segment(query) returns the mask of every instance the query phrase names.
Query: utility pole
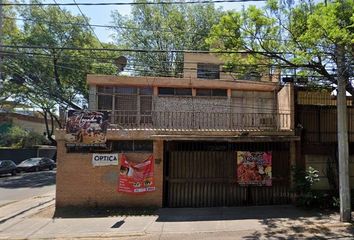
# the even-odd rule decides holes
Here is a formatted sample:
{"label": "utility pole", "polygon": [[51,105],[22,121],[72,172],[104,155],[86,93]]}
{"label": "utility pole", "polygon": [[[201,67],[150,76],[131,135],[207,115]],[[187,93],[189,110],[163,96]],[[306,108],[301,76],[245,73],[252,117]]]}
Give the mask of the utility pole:
{"label": "utility pole", "polygon": [[348,142],[347,107],[346,92],[347,78],[344,76],[346,75],[345,52],[344,46],[337,46],[337,88],[337,120],[338,124],[337,128],[338,136],[338,148],[339,170],[339,185],[340,207],[340,220],[344,222],[351,222],[351,202],[350,195],[349,172],[349,155]]}

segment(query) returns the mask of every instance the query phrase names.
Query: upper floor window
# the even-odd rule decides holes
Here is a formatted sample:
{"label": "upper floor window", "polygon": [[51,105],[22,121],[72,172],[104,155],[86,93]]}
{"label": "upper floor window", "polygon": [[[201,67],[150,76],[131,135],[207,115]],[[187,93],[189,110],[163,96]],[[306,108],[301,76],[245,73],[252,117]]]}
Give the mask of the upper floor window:
{"label": "upper floor window", "polygon": [[135,87],[115,87],[115,92],[116,94],[129,95],[133,95],[137,94],[137,90],[139,90]]}
{"label": "upper floor window", "polygon": [[110,86],[98,86],[97,88],[97,92],[100,93],[113,93],[114,89],[114,87]]}
{"label": "upper floor window", "polygon": [[151,95],[153,94],[153,90],[152,87],[144,87],[140,88],[134,87],[122,87],[104,86],[100,86],[97,88],[97,92],[100,94],[105,93],[111,95],[137,95],[135,94],[144,95]]}
{"label": "upper floor window", "polygon": [[215,64],[211,64],[199,63],[197,65],[197,78],[208,79],[220,79],[220,72],[219,65]]}
{"label": "upper floor window", "polygon": [[245,73],[243,74],[245,75],[241,76],[242,80],[258,81],[260,81],[262,76],[259,72],[255,71],[249,71]]}
{"label": "upper floor window", "polygon": [[265,68],[258,67],[254,66],[239,66],[239,67],[231,69],[232,75],[234,75],[237,79],[242,80],[256,81],[260,81],[262,77],[262,73],[266,72]]}
{"label": "upper floor window", "polygon": [[158,89],[159,95],[169,95],[186,96],[192,96],[192,89],[190,88],[165,88],[163,87]]}
{"label": "upper floor window", "polygon": [[97,106],[98,110],[124,111],[135,112],[151,112],[152,106],[152,99],[153,91],[152,87],[144,87],[140,88],[134,87],[121,87],[105,86],[101,86],[103,87],[98,87],[97,92],[98,90],[97,97]]}
{"label": "upper floor window", "polygon": [[225,89],[197,89],[196,92],[196,96],[220,96],[224,97],[225,96],[226,98],[227,94],[227,90]]}

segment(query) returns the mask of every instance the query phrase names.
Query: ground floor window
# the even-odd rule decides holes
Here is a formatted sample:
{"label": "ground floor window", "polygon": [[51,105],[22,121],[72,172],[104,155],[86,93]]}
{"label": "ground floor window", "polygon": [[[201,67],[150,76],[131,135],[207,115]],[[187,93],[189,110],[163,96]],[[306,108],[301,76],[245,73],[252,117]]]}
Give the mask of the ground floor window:
{"label": "ground floor window", "polygon": [[143,140],[132,140],[128,141],[112,141],[112,151],[119,152],[152,152],[153,150],[153,141]]}
{"label": "ground floor window", "polygon": [[90,146],[80,147],[67,147],[67,152],[70,153],[88,153],[109,152],[152,152],[153,150],[153,141],[145,140],[110,140],[106,142],[106,147],[94,147]]}

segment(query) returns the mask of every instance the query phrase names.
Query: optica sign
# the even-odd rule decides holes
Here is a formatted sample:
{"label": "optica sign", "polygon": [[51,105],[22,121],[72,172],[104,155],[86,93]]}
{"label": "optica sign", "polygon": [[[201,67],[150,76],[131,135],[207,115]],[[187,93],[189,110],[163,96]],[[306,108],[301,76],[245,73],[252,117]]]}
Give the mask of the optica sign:
{"label": "optica sign", "polygon": [[93,166],[101,166],[114,165],[118,165],[119,161],[118,160],[118,153],[113,153],[115,154],[93,154],[92,158],[92,162]]}

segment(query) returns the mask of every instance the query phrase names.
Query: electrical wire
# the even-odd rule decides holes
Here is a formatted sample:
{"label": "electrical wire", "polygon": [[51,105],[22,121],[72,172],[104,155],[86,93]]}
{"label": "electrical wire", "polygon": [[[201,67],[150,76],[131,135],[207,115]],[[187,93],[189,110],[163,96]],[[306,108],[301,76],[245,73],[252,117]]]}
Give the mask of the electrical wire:
{"label": "electrical wire", "polygon": [[[166,72],[162,71],[156,71],[153,69],[160,69],[160,67],[158,66],[150,66],[146,65],[132,64],[129,68],[125,68],[125,71],[132,71],[146,73],[164,74],[165,75],[160,75],[158,76],[169,77],[176,77],[176,74],[166,74]],[[0,52],[5,56],[13,56],[13,58],[25,58],[26,60],[30,60],[33,58],[29,59],[25,57],[23,53],[5,52],[4,51]],[[239,74],[244,72],[242,71],[232,71],[221,70],[217,71],[208,71],[211,73],[218,73]],[[77,68],[73,68],[66,66],[58,64],[54,64],[57,66],[62,68],[82,71]],[[198,71],[198,68],[192,67],[184,67],[180,69],[182,70]],[[38,56],[35,57],[37,57],[47,59],[52,58],[52,55],[42,54]],[[280,67],[284,69],[288,69],[285,65],[281,66],[277,65],[265,65],[263,66],[272,67]],[[320,78],[322,76],[309,75],[309,74],[304,77],[316,78],[316,77]],[[299,77],[295,74],[285,74],[285,76],[290,77]],[[94,56],[93,58],[89,57],[78,57],[81,59],[94,59]],[[152,69],[148,70],[150,69],[139,69],[135,67],[147,67]],[[243,67],[250,66],[245,64],[240,64],[236,66],[238,66]],[[96,74],[94,73],[85,71],[85,73],[90,74]],[[169,66],[167,67],[172,70],[173,68]],[[105,63],[109,63],[114,64],[111,62],[102,62]],[[28,53],[30,55],[34,55],[36,54]],[[255,65],[251,65],[252,66],[258,66],[256,63]],[[44,55],[46,56],[41,56]]]}
{"label": "electrical wire", "polygon": [[[212,106],[219,107],[233,108],[234,107],[245,109],[262,110],[267,110],[274,111],[277,109],[274,107],[271,108],[261,107],[248,106],[233,104],[227,104],[213,103]],[[202,105],[208,106],[212,105],[210,103],[206,104],[201,103],[197,103],[197,105],[203,106]],[[201,99],[206,98],[202,96],[197,96],[194,98],[198,99],[198,98]],[[21,74],[25,75],[27,78],[31,79],[30,77],[26,75],[23,72],[19,74]],[[218,99],[225,99],[223,98],[215,98]],[[264,98],[267,99],[274,99],[272,98]],[[101,95],[105,95],[107,96],[107,94],[103,94]],[[180,96],[181,97],[187,97],[185,96]],[[170,96],[165,96],[168,97],[172,97]],[[175,96],[175,97],[179,97],[179,96]],[[111,96],[109,93],[108,95]],[[235,99],[235,96],[234,98],[231,99]],[[258,98],[261,99],[263,98]],[[73,70],[75,70],[74,68]],[[242,92],[241,90],[240,92]],[[163,97],[162,95],[161,97]],[[193,98],[195,97],[191,97]],[[270,112],[269,114],[271,114]],[[54,81],[54,78],[53,79]],[[33,82],[33,79],[32,80]],[[100,93],[99,94],[100,96]]]}
{"label": "electrical wire", "polygon": [[[248,106],[233,104],[227,104],[229,105],[217,103],[215,104],[205,103],[195,103],[199,106],[208,106],[210,107],[211,105],[217,107],[223,107],[228,108],[239,107],[243,109],[263,110],[268,110],[273,111],[277,110],[274,108],[270,108],[260,107]],[[31,81],[35,81],[34,80],[23,72],[18,71],[17,68],[12,68],[12,70],[18,74],[22,75],[31,80]],[[208,96],[196,96],[191,98],[200,99],[204,99]],[[113,97],[115,95],[111,94],[102,94],[98,93],[98,95],[111,96]],[[223,99],[225,100],[228,98],[220,97],[216,97],[215,99],[219,100],[219,101]],[[176,97],[183,97],[185,98],[187,96],[173,96]],[[158,97],[172,97],[170,96],[162,96],[162,95]],[[51,97],[51,95],[48,95],[48,97]],[[264,98],[267,99],[272,99],[270,98]],[[207,98],[210,99],[210,96]],[[51,79],[54,80],[54,78]],[[270,113],[268,114],[273,114],[271,113]]]}
{"label": "electrical wire", "polygon": [[[226,54],[293,54],[288,52],[277,52],[255,51],[251,51],[221,50],[220,51],[216,50],[204,50],[182,49],[143,49],[121,48],[90,48],[68,47],[55,47],[47,46],[27,45],[0,45],[0,47],[7,48],[11,48],[32,49],[36,49],[59,50],[82,51],[98,51],[121,52],[125,52],[148,53],[164,53],[168,52],[175,53],[203,53]],[[323,54],[329,54],[324,52],[323,52]]]}
{"label": "electrical wire", "polygon": [[[129,71],[138,72],[147,74],[151,73],[150,74],[158,75],[155,77],[176,77],[176,75],[174,74],[168,74],[165,72],[153,70],[140,69],[132,68],[127,68],[124,70]],[[78,71],[83,73],[86,74],[98,74],[95,72],[91,72],[86,69],[85,70],[72,67],[65,66],[58,64],[55,65],[60,68],[67,69],[74,71]],[[308,74],[305,76],[301,76],[301,77],[310,78],[317,78],[322,79],[323,77],[316,75],[312,75]],[[299,77],[295,74],[287,74],[284,76],[288,77],[292,77],[295,78]],[[187,69],[196,71],[198,69],[194,68],[185,68]],[[241,80],[248,80],[246,79],[238,79]]]}
{"label": "electrical wire", "polygon": [[[156,33],[169,33],[184,32],[182,33],[186,35],[201,36],[205,37],[205,34],[202,34],[187,32],[178,29],[172,30],[166,28],[156,29],[150,29],[134,27],[130,27],[113,25],[91,24],[87,22],[86,23],[86,24],[81,23],[63,22],[62,21],[58,22],[49,21],[41,19],[40,20],[28,18],[22,18],[5,16],[2,18],[9,19],[19,21],[30,21],[39,23],[54,24],[60,24],[76,26],[83,26],[92,28],[93,27],[106,28],[115,29],[119,29],[134,30],[151,32]],[[263,38],[261,39],[267,41],[290,42],[295,42],[292,39],[283,37],[282,39],[271,38],[267,37],[268,38]],[[256,39],[253,37],[247,36],[243,36],[243,38],[248,39]],[[234,36],[226,35],[221,35],[221,37],[232,37]],[[317,42],[316,46],[326,46],[327,48],[327,45],[319,44]]]}
{"label": "electrical wire", "polygon": [[[76,1],[77,0],[73,0],[73,1],[76,5],[76,6],[78,9],[80,13],[84,19],[87,25],[90,29],[100,44],[102,48],[106,48],[104,46],[95,32],[95,31],[91,25],[90,24],[88,19],[81,9]],[[52,0],[55,2],[56,4],[56,0]]]}
{"label": "electrical wire", "polygon": [[[119,6],[132,5],[130,6],[137,5],[176,5],[197,4],[209,4],[230,3],[235,3],[256,2],[265,2],[265,0],[206,0],[208,1],[202,0],[198,0],[200,1],[180,1],[176,2],[172,1],[171,2],[167,1],[151,2],[96,2],[98,3],[84,2],[78,3],[78,5],[83,6]],[[5,6],[51,6],[56,5],[58,4],[50,3],[35,3],[31,2],[33,3],[4,3],[0,4],[0,5]],[[61,3],[58,5],[63,6],[74,6],[77,4],[73,3]]]}
{"label": "electrical wire", "polygon": [[[301,67],[294,67],[290,65],[286,64],[273,63],[269,64],[258,63],[256,64],[237,64],[234,66],[238,67],[257,66],[282,68],[292,70],[296,69]],[[37,56],[41,56],[45,57],[52,58],[51,54],[40,53],[36,52],[21,52],[5,51],[1,51],[1,53],[9,55],[22,55]],[[116,60],[116,57],[99,57],[96,55],[92,55],[94,56],[80,56],[81,59],[85,59],[92,60],[92,59],[106,61],[102,63],[108,63],[110,62],[106,60]],[[162,61],[159,63],[165,63],[174,64],[183,63],[181,64],[188,63],[192,63],[197,64],[197,62],[195,61],[181,61],[175,60],[173,61]],[[153,66],[144,64],[144,65],[135,64],[131,64],[131,65],[145,67],[149,67],[153,68],[156,67],[160,67],[157,65]],[[336,69],[332,67],[327,66],[326,69],[334,71],[336,71]],[[196,68],[184,68],[182,69],[187,69],[196,70]],[[64,57],[72,57],[74,56],[67,55]],[[302,67],[300,68],[305,68],[306,70],[306,67]],[[229,71],[224,71],[227,72],[231,72]]]}

